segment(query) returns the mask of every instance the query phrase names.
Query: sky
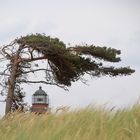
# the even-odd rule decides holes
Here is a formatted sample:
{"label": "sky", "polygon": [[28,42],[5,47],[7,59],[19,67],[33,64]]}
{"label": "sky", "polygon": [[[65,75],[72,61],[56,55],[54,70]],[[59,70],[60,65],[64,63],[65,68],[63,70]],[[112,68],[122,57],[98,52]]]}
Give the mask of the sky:
{"label": "sky", "polygon": [[[44,90],[46,91],[50,98],[50,107],[55,108],[62,106],[68,106],[72,108],[78,108],[85,107],[89,105],[99,105],[120,108],[133,106],[139,99],[140,95],[140,85],[139,87],[140,79],[140,58],[139,54],[140,50],[140,0],[71,0],[23,0],[0,0],[0,46],[4,45],[9,43],[16,38],[21,36],[33,33],[44,33],[53,37],[57,37],[65,43],[67,44],[69,43],[73,45],[86,43],[101,46],[105,46],[120,49],[122,53],[121,55],[122,61],[119,65],[126,66],[130,66],[137,71],[130,76],[124,77],[111,78],[107,77],[89,79],[87,85],[82,84],[84,83],[78,82],[74,83],[69,89],[69,92],[64,91],[64,90],[57,87],[47,85],[41,85]],[[33,93],[37,90],[39,85],[27,85],[23,87],[26,92],[25,102],[31,105],[31,97]],[[3,115],[4,111],[4,104],[0,102],[0,115]],[[4,98],[0,96],[0,100]],[[4,65],[2,62],[0,65]]]}

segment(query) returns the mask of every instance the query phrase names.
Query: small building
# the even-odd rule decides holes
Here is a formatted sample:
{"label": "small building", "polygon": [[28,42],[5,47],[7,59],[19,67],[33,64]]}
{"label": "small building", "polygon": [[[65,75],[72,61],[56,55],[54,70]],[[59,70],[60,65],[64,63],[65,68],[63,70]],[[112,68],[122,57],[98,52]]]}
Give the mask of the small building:
{"label": "small building", "polygon": [[43,91],[41,85],[38,90],[32,95],[32,106],[31,111],[36,113],[40,113],[38,114],[43,113],[44,113],[48,111],[49,109],[49,98],[47,94],[44,90]]}

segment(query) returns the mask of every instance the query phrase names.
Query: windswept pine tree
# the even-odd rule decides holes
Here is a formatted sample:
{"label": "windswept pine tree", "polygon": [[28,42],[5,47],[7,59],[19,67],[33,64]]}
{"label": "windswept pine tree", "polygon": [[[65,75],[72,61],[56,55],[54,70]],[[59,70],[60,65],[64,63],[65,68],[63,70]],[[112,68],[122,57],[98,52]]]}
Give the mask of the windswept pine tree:
{"label": "windswept pine tree", "polygon": [[[52,85],[55,85],[62,88],[67,89],[68,86],[71,86],[72,82],[75,82],[79,80],[83,80],[85,73],[93,77],[99,77],[109,75],[107,76],[130,75],[135,71],[129,67],[121,67],[117,68],[113,66],[105,66],[103,62],[107,61],[108,62],[112,62],[114,63],[122,61],[119,56],[121,53],[121,51],[113,48],[102,47],[91,45],[79,45],[68,47],[61,41],[57,38],[52,38],[43,34],[32,34],[30,35],[24,36],[16,39],[8,45],[2,46],[0,51],[3,59],[7,60],[7,65],[5,69],[0,74],[2,78],[1,86],[5,89],[5,92],[7,96],[5,114],[10,113],[12,105],[15,100],[15,96],[19,98],[21,97],[17,95],[17,90],[20,91],[20,85],[23,83],[27,84],[30,83],[40,83]],[[30,74],[40,72],[40,71],[45,73],[44,80],[36,80],[30,79]],[[47,67],[42,67],[38,64],[39,60],[47,64]]]}

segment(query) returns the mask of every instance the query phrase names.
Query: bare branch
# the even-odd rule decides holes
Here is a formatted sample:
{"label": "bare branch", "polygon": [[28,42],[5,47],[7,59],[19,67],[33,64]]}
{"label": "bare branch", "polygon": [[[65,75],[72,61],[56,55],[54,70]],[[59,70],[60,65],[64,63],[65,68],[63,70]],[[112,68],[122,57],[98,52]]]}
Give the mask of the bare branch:
{"label": "bare branch", "polygon": [[0,100],[0,102],[7,102],[4,100]]}
{"label": "bare branch", "polygon": [[33,81],[25,80],[21,80],[17,82],[24,83],[40,83],[49,85],[53,85],[57,86],[66,90],[69,90],[65,87],[67,86],[60,85],[56,83],[54,83],[43,81]]}
{"label": "bare branch", "polygon": [[[0,58],[0,62],[7,60],[3,57],[4,58]],[[1,52],[0,51],[0,53],[1,53]]]}
{"label": "bare branch", "polygon": [[26,58],[22,58],[22,61],[27,62],[37,61],[38,60],[47,59],[47,57],[45,56],[41,56],[43,57],[32,58],[30,59]]}
{"label": "bare branch", "polygon": [[13,51],[7,47],[14,47],[12,46],[16,43],[14,42],[11,43],[11,44],[4,46],[3,46],[1,50],[3,52],[1,52],[3,56],[4,56],[8,59],[12,58],[12,54],[11,56],[6,50]]}
{"label": "bare branch", "polygon": [[33,73],[37,71],[42,71],[53,72],[50,70],[45,69],[41,68],[43,69],[39,69],[27,71],[21,72],[21,74],[25,74],[33,72],[31,73]]}
{"label": "bare branch", "polygon": [[11,75],[7,74],[6,74],[2,72],[0,72],[0,75],[9,76]]}

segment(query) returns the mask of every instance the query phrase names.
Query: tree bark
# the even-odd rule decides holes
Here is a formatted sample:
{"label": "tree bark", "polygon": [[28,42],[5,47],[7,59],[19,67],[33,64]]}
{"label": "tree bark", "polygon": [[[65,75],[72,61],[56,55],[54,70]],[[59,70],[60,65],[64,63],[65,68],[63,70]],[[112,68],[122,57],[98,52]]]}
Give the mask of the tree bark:
{"label": "tree bark", "polygon": [[10,76],[8,80],[8,93],[6,101],[5,115],[11,112],[11,109],[13,100],[15,87],[17,75],[16,76],[18,65],[20,63],[17,63],[18,57],[17,53],[13,58],[13,60],[11,60],[11,71]]}

